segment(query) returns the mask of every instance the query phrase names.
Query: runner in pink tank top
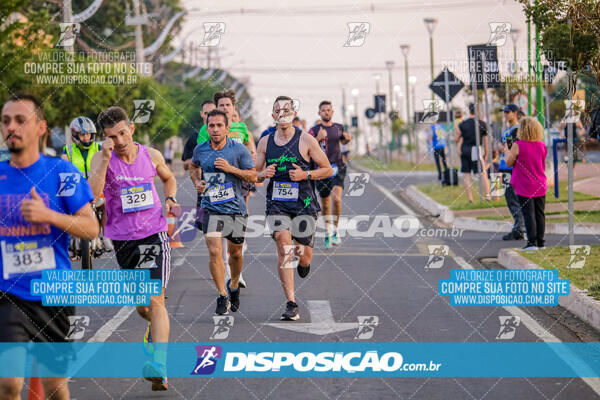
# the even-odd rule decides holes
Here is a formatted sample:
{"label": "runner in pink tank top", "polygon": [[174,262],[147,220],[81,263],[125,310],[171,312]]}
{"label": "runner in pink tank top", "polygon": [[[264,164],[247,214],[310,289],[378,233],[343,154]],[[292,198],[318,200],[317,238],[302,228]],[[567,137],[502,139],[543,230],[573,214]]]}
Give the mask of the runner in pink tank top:
{"label": "runner in pink tank top", "polygon": [[166,212],[170,211],[171,207],[176,206],[176,181],[160,152],[155,149],[133,142],[135,125],[131,123],[125,111],[120,107],[113,106],[102,112],[98,118],[98,126],[104,130],[107,138],[102,147],[102,151],[95,154],[92,160],[89,182],[95,197],[105,194],[107,217],[105,235],[113,240],[117,261],[121,269],[149,269],[151,279],[160,279],[162,283],[162,293],[151,297],[150,306],[137,306],[138,314],[149,323],[143,338],[144,351],[155,359],[144,364],[142,372],[144,377],[152,383],[152,390],[167,390],[168,386],[166,369],[167,347],[169,336],[169,316],[165,307],[164,294],[169,278],[171,266],[170,248],[166,220],[163,214],[161,202],[154,184],[154,178],[158,176],[163,184]]}
{"label": "runner in pink tank top", "polygon": [[146,147],[137,143],[133,143],[138,146],[138,155],[133,163],[129,164],[121,159],[113,152],[106,175],[104,193],[106,201],[107,221],[104,234],[113,240],[135,240],[144,238],[160,232],[167,232],[167,223],[165,218],[162,214],[162,206],[154,182],[154,178],[157,174]]}

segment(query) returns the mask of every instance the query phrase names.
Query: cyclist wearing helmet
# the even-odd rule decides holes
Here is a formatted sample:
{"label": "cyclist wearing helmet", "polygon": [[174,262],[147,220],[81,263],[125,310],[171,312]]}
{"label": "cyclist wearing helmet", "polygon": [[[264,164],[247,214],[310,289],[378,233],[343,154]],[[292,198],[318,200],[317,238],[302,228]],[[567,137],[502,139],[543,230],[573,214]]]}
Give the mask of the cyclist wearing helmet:
{"label": "cyclist wearing helmet", "polygon": [[[92,158],[96,152],[101,151],[101,143],[94,140],[97,132],[94,122],[90,118],[83,116],[75,117],[71,122],[70,127],[73,143],[69,146],[64,145],[63,150],[62,158],[73,163],[80,172],[87,180],[89,177]],[[104,197],[96,200],[95,205],[97,214],[100,215],[100,222],[103,229],[106,222],[106,216],[104,206]],[[113,245],[110,239],[103,236],[103,230],[102,228],[101,239],[105,250],[109,252],[114,249]]]}
{"label": "cyclist wearing helmet", "polygon": [[96,128],[91,118],[80,116],[72,120],[70,127],[73,143],[69,146],[64,146],[63,151],[62,158],[73,163],[80,171],[85,178],[89,179],[90,166],[93,155],[101,149],[101,144],[94,141],[96,134]]}

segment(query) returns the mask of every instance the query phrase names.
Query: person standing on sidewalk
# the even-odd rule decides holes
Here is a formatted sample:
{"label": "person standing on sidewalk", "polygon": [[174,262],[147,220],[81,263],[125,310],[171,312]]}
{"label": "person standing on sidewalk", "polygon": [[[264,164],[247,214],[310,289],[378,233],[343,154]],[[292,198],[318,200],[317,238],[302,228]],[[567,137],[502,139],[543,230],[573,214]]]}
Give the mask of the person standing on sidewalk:
{"label": "person standing on sidewalk", "polygon": [[[503,240],[519,240],[523,239],[523,230],[524,222],[523,215],[519,201],[513,187],[510,183],[505,183],[505,198],[508,207],[514,220],[512,231],[503,236]],[[502,142],[506,145],[508,149],[511,149],[513,144],[517,139],[517,134],[519,126],[519,122],[517,116],[519,109],[515,104],[509,104],[504,107],[504,115],[507,122],[508,126],[504,131],[502,135]],[[502,173],[502,182],[510,182],[510,178],[512,173],[512,168],[507,165],[505,159],[504,154],[502,154],[499,166],[499,172]]]}
{"label": "person standing on sidewalk", "polygon": [[438,181],[441,182],[446,170],[448,169],[446,161],[445,148],[444,128],[438,123],[431,124],[431,131],[428,140],[428,142],[431,147],[433,154],[436,166],[438,173]]}
{"label": "person standing on sidewalk", "polygon": [[544,247],[545,221],[545,197],[547,189],[547,182],[545,172],[545,159],[548,152],[544,142],[544,132],[542,126],[534,117],[524,117],[520,122],[516,141],[510,149],[505,144],[504,153],[507,166],[513,167],[511,183],[519,200],[522,209],[527,235],[527,243],[523,251],[535,251]]}
{"label": "person standing on sidewalk", "polygon": [[479,174],[479,166],[481,163],[481,173],[483,185],[483,191],[487,200],[491,200],[489,180],[486,172],[487,168],[484,161],[487,159],[488,145],[488,131],[487,124],[481,120],[478,121],[480,134],[484,151],[483,159],[481,156],[480,151],[476,144],[475,109],[474,104],[469,104],[469,111],[470,117],[461,123],[457,128],[457,151],[461,159],[461,172],[464,176],[464,183],[469,202],[473,204],[473,197],[471,189],[472,183],[472,174]]}

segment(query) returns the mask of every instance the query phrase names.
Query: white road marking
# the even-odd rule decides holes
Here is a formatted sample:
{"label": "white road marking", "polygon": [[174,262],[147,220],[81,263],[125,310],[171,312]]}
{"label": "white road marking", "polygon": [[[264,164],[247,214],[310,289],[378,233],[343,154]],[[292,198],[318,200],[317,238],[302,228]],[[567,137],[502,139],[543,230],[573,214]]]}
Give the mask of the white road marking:
{"label": "white road marking", "polygon": [[357,323],[338,323],[334,320],[330,304],[330,302],[326,300],[308,300],[307,304],[310,315],[311,321],[310,323],[292,323],[288,322],[274,323],[268,323],[262,324],[274,327],[303,333],[308,333],[316,335],[324,335],[352,329],[357,329],[360,325]]}
{"label": "white road marking", "polygon": [[410,215],[415,216],[416,215],[413,210],[408,207],[405,203],[400,200],[384,187],[375,182],[371,179],[371,183],[380,191],[391,201],[400,208],[408,215]]}
{"label": "white road marking", "polygon": [[[519,317],[522,323],[534,334],[543,341],[549,343],[560,343],[562,341],[547,330],[528,314],[516,306],[503,306],[503,308],[512,315]],[[600,396],[600,378],[580,377],[591,388]],[[464,269],[472,269],[474,268],[465,261],[462,257],[454,257],[457,264]],[[561,353],[565,353],[570,355],[573,358],[572,352],[566,348],[560,350],[553,347],[553,349],[559,357],[563,358]]]}

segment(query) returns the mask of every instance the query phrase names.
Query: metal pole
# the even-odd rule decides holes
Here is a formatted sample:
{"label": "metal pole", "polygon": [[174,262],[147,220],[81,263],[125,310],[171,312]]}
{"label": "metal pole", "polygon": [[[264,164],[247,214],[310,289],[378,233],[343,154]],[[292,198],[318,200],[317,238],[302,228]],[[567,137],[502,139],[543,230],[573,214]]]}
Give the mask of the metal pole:
{"label": "metal pole", "polygon": [[[419,163],[419,144],[418,135],[415,128],[416,124],[413,120],[412,127],[412,133],[414,137],[415,149],[415,163]],[[416,100],[415,87],[416,83],[412,85],[412,103],[413,113],[416,109]]]}
{"label": "metal pole", "polygon": [[478,161],[477,163],[478,167],[479,179],[479,199],[481,203],[483,196],[483,190],[482,171],[481,173],[482,167],[481,162],[479,162],[480,157],[479,156],[481,138],[480,140],[479,114],[478,100],[477,89],[476,74],[474,70],[473,72],[474,76],[472,78],[472,89],[474,97],[475,118],[474,121],[475,125],[476,141]]}
{"label": "metal pole", "polygon": [[[378,145],[379,149],[380,157],[382,160],[383,150],[382,146],[383,134],[383,118],[382,113],[378,112],[379,132],[379,143]],[[376,95],[378,95],[380,91],[379,80],[380,79],[376,79]]]}
{"label": "metal pole", "polygon": [[[573,169],[574,165],[573,138],[573,124],[567,122],[567,140],[568,162],[568,227],[569,245],[574,245],[574,203],[573,182],[574,178]],[[568,100],[572,100],[572,96],[575,90],[572,86],[572,79],[573,73],[569,68],[568,73]]]}
{"label": "metal pole", "polygon": [[[433,41],[433,35],[431,31],[430,34],[430,63],[431,77],[431,81],[433,82],[435,77],[434,76],[434,60]],[[432,100],[435,100],[435,96],[432,90]]]}
{"label": "metal pole", "polygon": [[354,96],[354,112],[357,119],[357,124],[355,132],[355,136],[354,140],[355,144],[355,151],[358,152],[358,141],[359,131],[359,127],[358,114],[359,116],[358,109],[358,96]]}
{"label": "metal pole", "polygon": [[[143,40],[143,33],[141,24],[137,24],[135,27],[135,35],[136,57],[136,63],[140,64],[145,63],[145,58],[143,52],[144,47]],[[140,14],[140,0],[133,0],[133,4],[135,15],[139,20]]]}
{"label": "metal pole", "polygon": [[346,100],[345,87],[343,86],[341,87],[342,91],[342,111],[343,123],[345,127],[348,125],[347,122],[346,103]]}
{"label": "metal pole", "polygon": [[[387,115],[390,115],[393,110],[393,93],[392,74],[393,62],[387,62],[388,71],[389,91],[389,114]],[[394,139],[393,122],[390,117],[390,124],[391,142],[390,151],[393,151],[395,147],[394,144]],[[384,154],[388,154],[387,150]]]}
{"label": "metal pole", "polygon": [[[488,128],[488,139],[487,154],[488,156],[487,161],[488,165],[491,165],[492,160],[491,155],[491,150],[492,138],[489,136],[492,136],[491,125],[491,114],[490,114],[488,98],[487,93],[487,73],[485,52],[482,52],[483,77],[483,90],[485,113],[486,121]],[[484,173],[488,173],[485,170]]]}
{"label": "metal pole", "polygon": [[545,97],[545,111],[546,117],[545,122],[546,122],[545,126],[546,130],[545,134],[546,138],[547,147],[551,146],[550,145],[550,136],[549,134],[551,126],[550,120],[549,109],[550,100],[549,99],[549,88],[550,84],[546,84]]}
{"label": "metal pole", "polygon": [[412,163],[412,140],[411,135],[412,137],[410,126],[411,128],[410,109],[410,99],[409,76],[408,63],[408,59],[407,55],[404,56],[405,62],[405,75],[406,97],[406,124],[408,135],[408,144],[411,151],[408,151],[409,159]]}
{"label": "metal pole", "polygon": [[[66,23],[72,23],[73,21],[72,8],[72,0],[64,0],[63,3],[63,22]],[[71,46],[66,46],[66,50],[73,55],[74,51],[74,46],[70,45]]]}
{"label": "metal pole", "polygon": [[528,115],[530,116],[532,113],[532,94],[531,81],[530,83],[532,69],[531,58],[531,21],[528,17],[527,24],[527,30],[528,52],[528,71],[527,75],[528,97]]}
{"label": "metal pole", "polygon": [[448,70],[446,67],[444,70],[445,100],[446,106],[446,121],[449,128],[446,137],[448,152],[449,178],[450,186],[453,186],[453,161],[452,154],[453,156],[452,147],[452,139],[454,130],[452,129],[453,125],[450,120],[450,106],[448,74]]}
{"label": "metal pole", "polygon": [[[537,118],[540,123],[543,127],[545,126],[544,103],[543,93],[542,70],[541,62],[540,45],[540,34],[537,25],[535,27],[535,39],[536,45],[535,50],[536,80],[536,104]],[[535,4],[537,8],[538,0],[535,0]]]}

